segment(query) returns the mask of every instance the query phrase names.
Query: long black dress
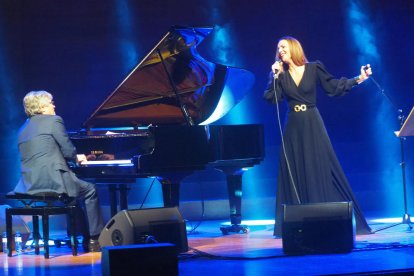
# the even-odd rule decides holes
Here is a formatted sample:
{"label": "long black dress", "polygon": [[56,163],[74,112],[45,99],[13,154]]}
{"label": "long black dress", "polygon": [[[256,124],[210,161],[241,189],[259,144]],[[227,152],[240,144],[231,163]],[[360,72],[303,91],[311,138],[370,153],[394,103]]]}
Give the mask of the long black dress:
{"label": "long black dress", "polygon": [[[371,230],[366,221],[344,173],[338,161],[319,112],[316,106],[316,99],[317,85],[321,85],[329,96],[340,96],[346,94],[351,88],[357,84],[356,80],[344,78],[336,79],[330,74],[326,70],[320,62],[306,63],[303,76],[298,87],[288,71],[280,74],[276,81],[270,75],[268,87],[263,96],[269,102],[276,103],[275,98],[276,93],[278,101],[285,99],[289,108],[283,134],[286,153],[295,187],[292,184],[283,150],[281,147],[278,177],[278,184],[276,200],[276,219],[274,235],[281,236],[282,204],[299,204],[298,197],[300,198],[300,203],[310,203],[352,201],[355,213],[357,234],[369,234]],[[296,105],[307,107],[306,111],[294,112]]]}

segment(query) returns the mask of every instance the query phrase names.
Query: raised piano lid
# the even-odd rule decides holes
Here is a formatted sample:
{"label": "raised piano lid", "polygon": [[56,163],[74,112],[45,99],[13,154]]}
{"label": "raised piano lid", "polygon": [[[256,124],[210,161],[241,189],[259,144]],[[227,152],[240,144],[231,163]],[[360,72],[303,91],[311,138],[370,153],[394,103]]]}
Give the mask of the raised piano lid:
{"label": "raised piano lid", "polygon": [[249,71],[213,63],[205,60],[197,52],[197,47],[213,29],[212,27],[172,27],[122,82],[93,113],[83,125],[86,129],[104,127],[135,127],[151,125],[186,124],[187,120],[184,116],[163,64],[163,60],[182,102],[187,108],[191,117],[195,124],[209,124],[224,116],[231,108],[240,101],[253,85],[255,76]]}

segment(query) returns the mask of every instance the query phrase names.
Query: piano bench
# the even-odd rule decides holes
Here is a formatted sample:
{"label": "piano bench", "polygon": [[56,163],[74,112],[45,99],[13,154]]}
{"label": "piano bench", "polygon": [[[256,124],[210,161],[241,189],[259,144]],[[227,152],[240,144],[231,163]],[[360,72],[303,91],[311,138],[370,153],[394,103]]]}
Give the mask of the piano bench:
{"label": "piano bench", "polygon": [[[35,254],[39,256],[39,241],[40,237],[39,228],[39,216],[43,217],[42,218],[44,249],[44,256],[47,260],[49,257],[49,216],[54,215],[67,215],[69,218],[71,247],[73,256],[77,256],[76,224],[76,214],[77,210],[75,198],[69,197],[65,194],[51,193],[41,193],[32,195],[28,194],[14,193],[10,193],[5,196],[8,199],[17,200],[24,204],[22,207],[16,207],[6,208],[6,231],[7,235],[8,257],[12,256],[13,229],[12,220],[12,215],[25,215],[32,216],[33,222],[33,239],[35,246]],[[58,203],[62,206],[57,206]]]}

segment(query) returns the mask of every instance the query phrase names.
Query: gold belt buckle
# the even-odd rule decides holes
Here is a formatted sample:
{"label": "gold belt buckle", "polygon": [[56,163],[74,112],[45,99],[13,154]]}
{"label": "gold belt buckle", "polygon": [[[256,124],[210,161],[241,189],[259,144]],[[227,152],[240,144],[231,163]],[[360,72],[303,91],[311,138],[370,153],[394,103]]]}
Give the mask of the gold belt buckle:
{"label": "gold belt buckle", "polygon": [[304,104],[300,105],[295,105],[294,107],[294,111],[296,112],[305,111],[307,110],[307,106]]}

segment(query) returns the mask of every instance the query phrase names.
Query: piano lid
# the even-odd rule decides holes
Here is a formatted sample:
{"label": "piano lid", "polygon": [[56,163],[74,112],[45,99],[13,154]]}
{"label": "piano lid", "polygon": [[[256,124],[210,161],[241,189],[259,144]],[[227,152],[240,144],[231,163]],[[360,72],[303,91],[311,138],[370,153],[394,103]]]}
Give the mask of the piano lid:
{"label": "piano lid", "polygon": [[197,53],[196,48],[213,29],[212,27],[172,27],[143,59],[129,74],[122,82],[93,113],[82,126],[86,128],[139,126],[173,124],[186,124],[186,119],[180,106],[180,102],[186,106],[188,112],[195,124],[211,123],[225,115],[232,107],[240,101],[253,84],[254,78],[252,73],[242,69],[230,67],[206,61]]}

